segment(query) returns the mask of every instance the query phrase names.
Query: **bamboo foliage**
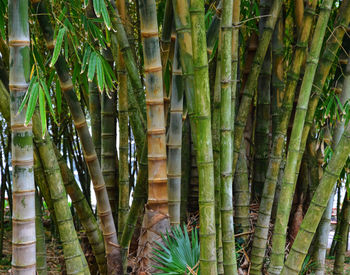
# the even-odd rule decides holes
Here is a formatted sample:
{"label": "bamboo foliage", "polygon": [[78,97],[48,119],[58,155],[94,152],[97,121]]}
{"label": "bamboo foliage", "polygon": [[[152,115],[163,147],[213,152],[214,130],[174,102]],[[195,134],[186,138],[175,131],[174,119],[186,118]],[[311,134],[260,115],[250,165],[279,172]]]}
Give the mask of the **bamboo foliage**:
{"label": "bamboo foliage", "polygon": [[30,72],[30,41],[28,19],[28,1],[23,1],[13,0],[8,2],[9,19],[8,28],[10,55],[10,66],[9,79],[12,145],[13,193],[13,210],[12,225],[13,229],[12,240],[12,270],[13,274],[36,274],[36,261],[35,206],[35,192],[33,166],[33,153],[32,130],[31,121],[27,126],[25,123],[26,110],[24,109],[18,114],[19,108],[28,88]]}

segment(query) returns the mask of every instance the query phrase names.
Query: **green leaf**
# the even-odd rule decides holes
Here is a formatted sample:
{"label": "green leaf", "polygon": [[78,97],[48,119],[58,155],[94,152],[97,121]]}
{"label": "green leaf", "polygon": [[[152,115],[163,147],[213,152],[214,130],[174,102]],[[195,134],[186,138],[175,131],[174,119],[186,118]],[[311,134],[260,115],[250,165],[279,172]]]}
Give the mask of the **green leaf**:
{"label": "green leaf", "polygon": [[33,115],[37,101],[39,89],[39,83],[37,82],[33,84],[33,86],[30,97],[28,103],[28,105],[26,113],[25,121],[25,125],[28,125]]}
{"label": "green leaf", "polygon": [[91,53],[91,47],[87,46],[87,50],[86,48],[83,58],[81,72],[82,73],[84,72],[88,64],[88,62],[87,62],[90,57]]}
{"label": "green leaf", "polygon": [[93,5],[95,13],[97,17],[100,17],[101,13],[101,3],[100,1],[102,0],[93,0]]}
{"label": "green leaf", "polygon": [[46,99],[47,100],[50,112],[53,117],[54,121],[57,123],[55,116],[55,115],[54,111],[53,106],[49,92],[49,90],[45,82],[41,80],[40,81],[40,85],[44,92],[45,93]]}
{"label": "green leaf", "polygon": [[33,84],[36,82],[37,78],[37,76],[33,76],[30,82],[28,87],[27,92],[21,104],[17,113],[18,114],[22,111],[24,107],[27,102],[30,95],[32,91]]}
{"label": "green leaf", "polygon": [[45,133],[47,129],[46,115],[45,108],[45,97],[44,92],[41,86],[39,88],[39,107],[41,120],[42,132],[43,138],[45,134]]}
{"label": "green leaf", "polygon": [[89,62],[88,75],[88,80],[91,82],[93,80],[95,73],[96,68],[96,64],[97,54],[94,52],[92,52],[90,58]]}
{"label": "green leaf", "polygon": [[98,87],[100,92],[102,92],[104,89],[105,82],[105,78],[103,69],[101,60],[99,55],[99,57],[97,59],[96,65],[97,79]]}
{"label": "green leaf", "polygon": [[58,33],[56,40],[56,42],[53,54],[50,65],[50,67],[54,66],[57,61],[57,60],[59,56],[63,40],[63,39],[65,32],[66,29],[65,28],[61,28]]}
{"label": "green leaf", "polygon": [[104,22],[108,30],[112,29],[111,28],[111,21],[106,7],[106,3],[102,0],[100,1],[102,1],[101,6],[101,11]]}

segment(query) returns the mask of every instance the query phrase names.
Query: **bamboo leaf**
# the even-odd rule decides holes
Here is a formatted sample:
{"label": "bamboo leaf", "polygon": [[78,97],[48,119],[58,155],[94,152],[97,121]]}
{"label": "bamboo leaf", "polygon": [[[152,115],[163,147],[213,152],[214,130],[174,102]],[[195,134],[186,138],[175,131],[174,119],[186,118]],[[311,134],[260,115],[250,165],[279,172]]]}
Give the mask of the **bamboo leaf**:
{"label": "bamboo leaf", "polygon": [[84,72],[88,64],[88,62],[87,62],[90,57],[91,53],[91,47],[88,46],[86,50],[85,51],[83,58],[81,72],[82,73]]}
{"label": "bamboo leaf", "polygon": [[51,60],[50,67],[54,66],[57,61],[57,60],[59,56],[63,40],[63,39],[65,32],[65,28],[61,28],[58,33],[56,40],[56,42],[52,58]]}
{"label": "bamboo leaf", "polygon": [[93,79],[95,74],[96,66],[96,62],[97,56],[95,52],[92,52],[90,58],[89,62],[88,75],[88,80],[91,82]]}
{"label": "bamboo leaf", "polygon": [[31,119],[33,115],[37,101],[39,89],[39,83],[37,82],[33,84],[33,86],[28,103],[27,112],[26,110],[25,125],[27,126]]}
{"label": "bamboo leaf", "polygon": [[18,114],[22,111],[24,107],[27,102],[32,90],[33,84],[36,82],[37,76],[35,76],[31,78],[28,88],[27,93],[26,93],[24,98],[21,104],[17,113]]}
{"label": "bamboo leaf", "polygon": [[97,80],[99,90],[101,93],[104,89],[105,82],[105,78],[103,69],[102,64],[100,57],[97,57],[96,64]]}
{"label": "bamboo leaf", "polygon": [[45,106],[45,95],[43,90],[41,86],[39,88],[39,107],[41,120],[42,132],[43,138],[45,134],[45,133],[47,129],[46,117]]}
{"label": "bamboo leaf", "polygon": [[101,13],[101,3],[100,1],[102,0],[93,0],[93,5],[95,13],[97,17],[100,17]]}
{"label": "bamboo leaf", "polygon": [[106,7],[106,3],[102,0],[100,1],[102,1],[101,6],[101,11],[104,22],[108,30],[112,29],[111,28],[111,21]]}
{"label": "bamboo leaf", "polygon": [[50,112],[53,117],[54,121],[57,123],[55,116],[55,115],[54,111],[53,106],[49,92],[49,90],[45,82],[41,80],[40,81],[40,85],[43,90],[44,93],[46,97],[46,101],[47,100]]}

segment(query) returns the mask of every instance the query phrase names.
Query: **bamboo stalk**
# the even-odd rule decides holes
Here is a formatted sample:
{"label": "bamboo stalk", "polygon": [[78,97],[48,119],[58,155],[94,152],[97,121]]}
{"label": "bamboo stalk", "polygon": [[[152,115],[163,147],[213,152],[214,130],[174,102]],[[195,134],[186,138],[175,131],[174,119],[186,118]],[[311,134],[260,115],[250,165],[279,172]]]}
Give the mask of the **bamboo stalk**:
{"label": "bamboo stalk", "polygon": [[323,176],[318,187],[317,188],[307,212],[300,227],[300,229],[291,249],[281,273],[283,275],[287,274],[289,275],[298,274],[302,267],[302,265],[306,256],[310,245],[319,223],[335,184],[346,161],[350,152],[350,126],[348,125],[343,134],[333,154],[331,159],[326,168]]}
{"label": "bamboo stalk", "polygon": [[[298,168],[302,158],[309,133],[310,129],[313,125],[313,121],[318,102],[324,86],[328,75],[338,51],[341,45],[341,41],[342,41],[350,22],[350,0],[346,0],[341,3],[339,9],[339,13],[335,21],[334,26],[334,30],[331,35],[327,41],[317,69],[315,77],[314,76],[313,86],[306,116],[305,123],[302,135],[298,159]],[[300,169],[296,169],[297,172]]]}
{"label": "bamboo stalk", "polygon": [[37,242],[36,249],[36,260],[37,264],[36,268],[37,272],[38,275],[44,275],[48,274],[47,265],[46,249],[45,240],[45,230],[43,225],[41,204],[39,200],[38,194],[36,193],[35,199],[36,215],[36,219],[35,223],[36,229],[36,238]]}
{"label": "bamboo stalk", "polygon": [[343,204],[341,212],[341,216],[339,220],[340,223],[338,239],[335,251],[335,258],[334,265],[333,274],[340,275],[344,274],[344,264],[346,248],[347,246],[349,225],[350,215],[350,201],[347,192],[344,197]]}
{"label": "bamboo stalk", "polygon": [[235,205],[234,218],[235,232],[248,232],[250,228],[249,210],[250,204],[250,193],[249,188],[248,173],[246,155],[246,151],[244,145],[242,145],[240,155],[238,160],[237,165],[234,181],[234,197]]}
{"label": "bamboo stalk", "polygon": [[[128,142],[129,138],[128,121],[128,79],[125,67],[124,59],[120,50],[118,50],[118,58],[117,68],[119,84],[119,134],[120,132],[119,141],[119,184],[118,217],[118,235],[120,240],[121,240],[124,227],[125,227],[128,215],[129,209],[129,180],[128,157]],[[122,21],[126,21],[125,1],[117,1],[117,5]],[[126,259],[126,255],[123,255],[123,259]]]}
{"label": "bamboo stalk", "polygon": [[[84,155],[94,187],[97,203],[98,214],[101,221],[106,248],[108,271],[109,274],[115,274],[122,273],[122,262],[120,249],[112,244],[118,244],[116,230],[111,210],[111,207],[108,200],[108,196],[105,184],[95,150],[86,122],[85,117],[75,93],[70,74],[64,57],[60,55],[55,65],[56,70],[59,77],[62,91],[71,112],[73,120],[80,138],[84,152]],[[37,13],[37,17],[48,47],[51,51],[54,45],[53,36],[53,29],[48,16],[48,12],[44,1],[33,1],[33,5]]]}
{"label": "bamboo stalk", "polygon": [[[268,167],[268,158],[270,146],[270,110],[271,100],[270,96],[271,82],[271,44],[268,49],[262,65],[262,68],[258,78],[257,95],[256,120],[255,125],[254,140],[255,146],[253,180],[252,189],[253,197],[259,201],[260,201],[265,180],[266,171]],[[271,0],[262,0],[259,4],[260,13],[262,17],[259,21],[259,33],[262,34],[266,19],[265,15],[269,12],[271,5]]]}
{"label": "bamboo stalk", "polygon": [[38,113],[34,113],[33,120],[34,126],[33,126],[35,146],[36,153],[40,158],[41,163],[44,174],[50,193],[51,198],[55,212],[56,219],[64,254],[67,274],[90,274],[84,254],[82,253],[80,245],[75,229],[71,212],[69,207],[63,182],[58,163],[52,147],[52,143],[50,143],[47,134],[42,140],[41,135],[42,131],[41,126],[41,122]]}
{"label": "bamboo stalk", "polygon": [[161,240],[160,234],[166,232],[169,228],[168,203],[167,185],[166,152],[164,110],[163,89],[162,70],[159,43],[156,5],[155,0],[143,0],[139,2],[139,7],[141,26],[141,37],[143,48],[145,78],[146,94],[147,118],[148,167],[148,197],[142,227],[143,234],[140,236],[138,252],[138,257],[140,257],[140,271],[148,270],[150,273],[155,268],[151,266],[152,262],[151,255],[152,247],[156,242]]}
{"label": "bamboo stalk", "polygon": [[251,274],[260,274],[263,262],[268,234],[270,220],[278,177],[280,170],[284,145],[293,104],[297,82],[302,64],[305,57],[306,47],[312,26],[313,16],[313,12],[316,6],[317,1],[313,1],[312,5],[306,10],[303,28],[300,35],[296,50],[293,56],[293,61],[289,70],[288,75],[287,86],[284,93],[282,108],[279,117],[280,122],[277,125],[270,155],[269,165],[266,174],[261,203],[260,204],[258,219],[254,235],[253,246],[251,257],[252,264],[251,269]]}
{"label": "bamboo stalk", "polygon": [[182,133],[181,162],[181,197],[180,222],[184,224],[187,220],[188,199],[189,193],[189,184],[191,167],[190,148],[191,144],[190,143],[190,128],[189,121],[188,117],[186,117],[182,127],[183,131]]}
{"label": "bamboo stalk", "polygon": [[286,164],[277,210],[274,232],[272,239],[272,250],[270,268],[270,274],[279,274],[279,270],[283,267],[286,237],[286,233],[296,181],[296,173],[298,157],[298,151],[300,150],[301,138],[304,125],[305,119],[313,82],[316,71],[319,58],[328,21],[332,7],[333,0],[325,0],[321,6],[320,14],[319,14],[310,48],[307,56],[305,72],[300,91],[291,135],[288,150]]}
{"label": "bamboo stalk", "polygon": [[[215,216],[216,238],[217,260],[217,264],[218,274],[224,274],[223,259],[222,235],[221,214],[221,185],[220,162],[220,113],[221,91],[221,57],[219,53],[217,56],[214,87],[213,101],[212,130],[213,153],[214,169],[215,209]],[[218,43],[218,52],[222,51],[221,50],[221,36]],[[197,198],[198,200],[198,194],[196,194]]]}
{"label": "bamboo stalk", "polygon": [[168,148],[168,164],[167,162],[168,170],[168,201],[170,225],[175,226],[180,225],[180,213],[181,191],[181,156],[182,134],[182,124],[183,102],[183,94],[184,90],[182,72],[179,57],[179,47],[178,42],[175,42],[175,48],[172,72],[172,84],[171,86],[172,90],[170,112],[170,121],[167,144]]}
{"label": "bamboo stalk", "polygon": [[191,31],[193,57],[194,79],[194,108],[196,133],[197,153],[197,160],[199,179],[199,206],[200,228],[199,233],[201,242],[200,249],[200,269],[203,274],[217,274],[216,246],[215,242],[216,236],[216,231],[212,224],[215,219],[214,177],[211,126],[210,101],[209,80],[208,72],[207,49],[205,36],[204,15],[204,3],[199,0],[190,0],[190,9]]}
{"label": "bamboo stalk", "polygon": [[237,266],[235,248],[233,217],[232,186],[232,181],[233,177],[232,172],[232,155],[233,151],[232,136],[233,135],[231,125],[233,124],[232,119],[232,112],[231,108],[232,100],[231,81],[232,43],[232,24],[233,0],[223,0],[223,4],[221,24],[221,47],[219,52],[221,61],[220,76],[221,97],[220,112],[220,160],[221,208],[222,243],[223,247],[223,260],[224,274],[237,274]]}
{"label": "bamboo stalk", "polygon": [[73,205],[77,212],[80,221],[85,231],[92,249],[101,274],[107,274],[107,268],[105,254],[105,250],[102,233],[91,209],[84,195],[80,189],[71,171],[68,167],[63,157],[55,147],[53,152],[56,156],[60,169],[65,188],[72,201]]}
{"label": "bamboo stalk", "polygon": [[122,19],[116,6],[114,1],[110,1],[113,8],[113,10],[109,9],[111,17],[113,27],[116,31],[115,35],[117,39],[120,51],[121,51],[124,59],[126,69],[131,83],[134,90],[135,98],[137,99],[135,107],[138,111],[138,117],[139,115],[144,128],[146,128],[146,119],[145,96],[144,92],[143,87],[136,63],[131,50],[125,30],[123,26]]}
{"label": "bamboo stalk", "polygon": [[[113,218],[115,223],[117,224],[118,215],[117,214],[118,209],[117,194],[117,188],[118,184],[116,183],[118,179],[116,176],[116,163],[117,159],[116,142],[116,92],[112,92],[108,95],[106,91],[101,94],[101,144],[102,148],[101,153],[101,168],[107,191],[108,196]],[[109,48],[103,51],[103,55],[107,62],[111,65],[113,64],[113,59],[112,54]]]}
{"label": "bamboo stalk", "polygon": [[19,108],[27,90],[30,74],[30,42],[28,18],[28,1],[9,0],[8,5],[8,35],[10,54],[10,61],[9,82],[10,96],[12,152],[13,203],[12,224],[12,274],[36,274],[36,256],[35,215],[35,192],[33,166],[33,153],[32,126],[31,121],[27,126],[25,123],[26,107],[18,114]]}
{"label": "bamboo stalk", "polygon": [[261,70],[262,64],[266,54],[273,32],[274,28],[282,6],[283,1],[279,0],[274,0],[269,13],[269,16],[266,22],[262,36],[260,40],[258,48],[256,53],[254,57],[253,65],[250,72],[245,86],[242,95],[241,101],[237,115],[235,119],[234,142],[233,170],[235,173],[236,164],[237,162],[244,130],[247,120],[252,100],[253,94],[257,86],[257,80]]}
{"label": "bamboo stalk", "polygon": [[271,105],[272,127],[272,139],[273,141],[276,134],[277,125],[279,121],[279,111],[282,107],[282,103],[283,101],[285,84],[284,81],[284,69],[283,58],[284,44],[283,39],[284,31],[283,16],[281,11],[278,19],[272,39],[271,48],[272,46],[272,68],[271,91]]}

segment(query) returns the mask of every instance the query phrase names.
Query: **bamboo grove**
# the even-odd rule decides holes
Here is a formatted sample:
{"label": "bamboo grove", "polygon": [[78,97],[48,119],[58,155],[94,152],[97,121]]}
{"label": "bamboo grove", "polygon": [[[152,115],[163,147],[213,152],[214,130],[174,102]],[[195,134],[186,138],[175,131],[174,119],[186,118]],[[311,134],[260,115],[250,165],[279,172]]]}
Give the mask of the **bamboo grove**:
{"label": "bamboo grove", "polygon": [[[344,274],[350,216],[349,184],[350,116],[350,0],[120,0],[116,1],[94,0],[0,0],[0,272],[7,257],[12,259],[4,268],[15,274],[48,274],[52,268],[49,259],[54,245],[56,257],[61,261],[57,271],[61,274],[297,274],[326,274],[325,257],[334,256],[333,274]],[[331,229],[334,233],[331,248],[328,244]],[[335,229],[330,226],[335,216],[337,221]]]}

